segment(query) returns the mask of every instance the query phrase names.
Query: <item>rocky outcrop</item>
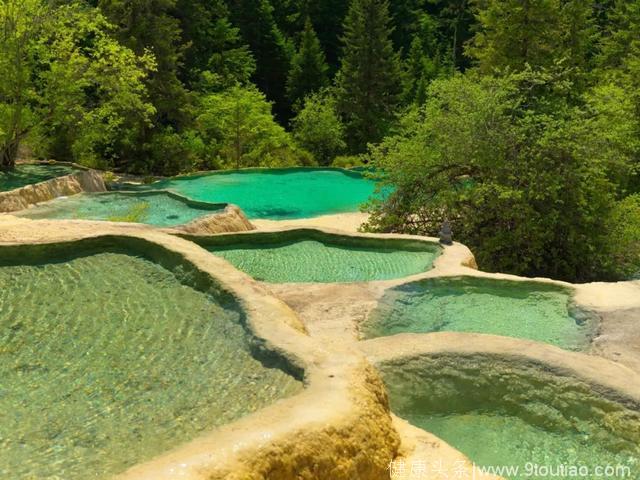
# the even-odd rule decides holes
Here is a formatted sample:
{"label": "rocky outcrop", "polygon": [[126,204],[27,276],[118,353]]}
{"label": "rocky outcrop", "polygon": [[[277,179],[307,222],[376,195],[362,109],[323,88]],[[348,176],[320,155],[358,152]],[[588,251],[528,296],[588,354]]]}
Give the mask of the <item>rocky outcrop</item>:
{"label": "rocky outcrop", "polygon": [[27,208],[31,205],[42,202],[48,201],[61,196],[65,196],[74,195],[83,192],[102,192],[106,191],[106,186],[100,173],[94,170],[87,170],[56,178],[35,184],[26,186],[6,192],[0,192],[0,213],[4,213],[18,211]]}
{"label": "rocky outcrop", "polygon": [[176,230],[191,234],[213,234],[235,232],[241,232],[255,230],[255,228],[246,217],[240,208],[234,205],[228,205],[222,212],[204,216],[182,226],[176,227]]}

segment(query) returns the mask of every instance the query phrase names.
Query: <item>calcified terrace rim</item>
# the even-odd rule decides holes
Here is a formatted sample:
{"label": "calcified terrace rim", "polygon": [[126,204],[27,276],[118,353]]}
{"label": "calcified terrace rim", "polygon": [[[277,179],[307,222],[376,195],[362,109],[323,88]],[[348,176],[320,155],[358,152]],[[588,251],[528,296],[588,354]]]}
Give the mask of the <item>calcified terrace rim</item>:
{"label": "calcified terrace rim", "polygon": [[115,193],[128,196],[139,197],[150,196],[160,194],[166,195],[189,206],[197,207],[209,210],[215,210],[223,208],[231,204],[224,202],[209,202],[193,199],[186,195],[179,193],[172,189],[129,190],[117,188],[104,192],[93,193],[92,195],[107,195]]}
{"label": "calcified terrace rim", "polygon": [[[246,313],[247,325],[257,340],[256,347],[282,358],[304,378],[306,389],[298,395],[284,400],[229,425],[208,433],[149,462],[136,466],[119,476],[119,480],[208,479],[372,479],[389,478],[388,464],[394,458],[423,460],[425,454],[438,453],[456,461],[469,461],[462,454],[433,435],[412,426],[390,414],[386,393],[377,372],[370,366],[404,362],[412,358],[443,355],[505,359],[533,365],[548,372],[577,379],[591,386],[595,392],[633,408],[640,406],[640,372],[619,363],[594,355],[566,351],[552,346],[522,339],[467,333],[402,334],[362,341],[334,337],[332,341],[308,335],[300,317],[282,301],[267,293],[266,287],[174,231],[172,235],[149,226],[103,222],[30,220],[0,217],[0,245],[51,244],[107,237],[137,241],[171,253],[212,279],[224,290],[235,297]],[[458,243],[445,247],[430,271],[402,279],[361,283],[381,295],[385,289],[425,278],[465,276],[527,282],[533,281],[552,284],[571,289],[578,304],[604,311],[640,307],[640,282],[601,283],[577,285],[545,279],[533,279],[476,271],[474,258],[468,248]],[[356,238],[389,239],[434,242],[434,238],[399,235],[354,234],[321,228],[322,234]],[[268,232],[307,231],[311,229],[277,228]],[[199,241],[206,236],[188,236]],[[314,284],[299,284],[304,289]]]}
{"label": "calcified terrace rim", "polygon": [[142,190],[138,191],[122,190],[116,190],[104,192],[92,193],[93,196],[109,195],[114,193],[127,196],[138,197],[152,196],[154,195],[163,194],[188,206],[196,207],[208,210],[218,210],[222,209],[231,204],[227,203],[222,203],[208,202],[191,199],[187,196],[176,192],[170,189],[159,189],[155,190]]}

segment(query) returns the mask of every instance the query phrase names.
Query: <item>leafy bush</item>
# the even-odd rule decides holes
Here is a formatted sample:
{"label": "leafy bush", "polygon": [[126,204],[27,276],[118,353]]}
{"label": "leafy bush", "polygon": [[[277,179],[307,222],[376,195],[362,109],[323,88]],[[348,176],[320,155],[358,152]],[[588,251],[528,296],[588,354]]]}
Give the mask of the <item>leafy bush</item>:
{"label": "leafy bush", "polygon": [[292,122],[293,134],[294,138],[299,145],[310,152],[320,165],[330,165],[335,156],[346,150],[346,143],[344,139],[344,128],[337,114],[334,99],[325,92],[314,94],[306,98],[304,106]]}
{"label": "leafy bush", "polygon": [[605,253],[602,257],[604,263],[603,268],[608,272],[612,279],[640,279],[640,194],[636,194],[617,202],[607,222],[607,239]]}
{"label": "leafy bush", "polygon": [[613,205],[617,189],[612,179],[628,166],[629,154],[610,143],[612,125],[596,121],[597,113],[571,107],[562,100],[546,97],[544,105],[536,105],[536,98],[525,85],[546,86],[547,76],[529,71],[501,78],[467,75],[433,82],[424,108],[412,110],[403,117],[400,131],[371,150],[372,164],[380,174],[383,186],[391,190],[390,194],[370,205],[371,219],[368,229],[437,235],[442,219],[449,218],[458,239],[473,248],[481,269],[528,275],[539,275],[575,281],[597,279],[602,275],[600,260],[606,240],[606,221]]}
{"label": "leafy bush", "polygon": [[332,167],[341,168],[349,168],[360,167],[364,166],[363,157],[357,155],[345,156],[336,156],[331,164]]}
{"label": "leafy bush", "polygon": [[[157,132],[152,138],[148,148],[150,158],[156,159],[153,165],[155,171],[159,171],[166,175],[176,175],[183,171],[189,170],[195,161],[193,142],[187,131],[181,135],[169,127]],[[148,173],[149,169],[141,169],[141,171]]]}
{"label": "leafy bush", "polygon": [[[88,166],[106,168],[120,161],[127,142],[133,142],[140,130],[148,126],[156,108],[147,101],[147,90],[144,82],[148,74],[156,69],[155,58],[147,52],[140,56],[118,43],[111,34],[113,28],[99,10],[74,2],[56,7],[44,2],[33,0],[18,2],[15,6],[2,9],[0,20],[3,24],[14,27],[0,43],[0,68],[3,72],[0,91],[0,113],[7,114],[7,105],[13,113],[5,118],[20,119],[11,125],[6,138],[19,140],[27,134],[39,144],[33,145],[41,156],[61,160],[72,160]],[[0,142],[0,152],[8,147]],[[0,120],[0,130],[7,129]]]}
{"label": "leafy bush", "polygon": [[309,156],[297,148],[288,133],[276,123],[271,112],[271,105],[255,87],[236,86],[228,90],[204,96],[201,100],[196,122],[196,130],[207,156],[205,162],[217,164],[224,168],[236,168],[264,166],[271,167],[293,166],[309,162]]}

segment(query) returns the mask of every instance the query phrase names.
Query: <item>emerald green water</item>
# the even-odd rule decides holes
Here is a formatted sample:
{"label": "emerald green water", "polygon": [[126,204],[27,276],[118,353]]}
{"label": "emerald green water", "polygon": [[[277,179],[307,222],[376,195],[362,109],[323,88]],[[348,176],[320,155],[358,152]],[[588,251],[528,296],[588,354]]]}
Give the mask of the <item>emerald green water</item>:
{"label": "emerald green water", "polygon": [[143,223],[165,227],[174,226],[187,223],[201,217],[222,211],[222,207],[213,206],[209,207],[192,205],[173,198],[166,193],[146,194],[126,194],[114,192],[103,194],[81,194],[70,197],[57,199],[33,207],[18,213],[16,215],[34,219],[79,219]]}
{"label": "emerald green water", "polygon": [[152,458],[208,430],[227,423],[301,390],[301,383],[277,369],[265,367],[250,354],[250,340],[241,324],[242,314],[235,303],[212,290],[204,293],[182,283],[192,276],[180,268],[175,273],[140,257],[114,252],[64,259],[66,262],[0,266],[0,454],[0,479],[105,479],[134,464]]}
{"label": "emerald green water", "polygon": [[370,338],[406,332],[419,333],[446,331],[483,333],[528,339],[547,343],[571,350],[582,350],[587,348],[595,332],[597,321],[595,316],[572,306],[570,291],[558,287],[531,282],[509,282],[466,277],[424,280],[388,290],[361,329],[364,336]]}
{"label": "emerald green water", "polygon": [[67,175],[73,173],[78,170],[70,166],[55,164],[17,164],[15,168],[8,172],[0,171],[0,191],[6,191],[37,183],[61,176]]}
{"label": "emerald green water", "polygon": [[221,172],[203,175],[180,177],[155,183],[150,187],[156,189],[170,189],[195,200],[210,202],[232,203],[240,206],[249,218],[280,219],[290,219],[311,217],[327,214],[355,211],[374,193],[375,183],[358,173],[332,169],[321,169],[296,168],[292,169],[273,169]]}
{"label": "emerald green water", "polygon": [[492,471],[513,480],[527,479],[576,478],[569,469],[573,466],[587,468],[579,478],[595,479],[604,477],[596,473],[596,467],[613,466],[612,474],[606,478],[640,479],[640,451],[633,451],[633,447],[621,448],[616,446],[617,442],[615,438],[611,438],[604,442],[602,438],[594,438],[597,434],[575,430],[564,432],[551,432],[529,424],[518,417],[504,416],[475,412],[466,414],[446,416],[410,415],[406,418],[411,423],[432,433],[454,446],[487,472],[490,467],[515,467],[519,470]]}
{"label": "emerald green water", "polygon": [[[514,480],[560,478],[610,478],[634,480],[640,478],[640,406],[618,403],[619,396],[606,397],[591,385],[575,378],[554,373],[544,367],[516,359],[485,355],[468,356],[440,354],[432,357],[417,357],[380,366],[389,394],[392,411],[416,426],[434,434],[462,452],[484,470]],[[596,467],[613,467],[609,475],[597,475]],[[582,467],[581,475],[572,475],[570,467]],[[446,464],[451,479],[456,465]],[[438,461],[437,454],[426,460],[431,465]],[[511,467],[511,470],[486,470],[492,467]]]}
{"label": "emerald green water", "polygon": [[434,259],[438,256],[440,249],[436,246],[424,245],[420,250],[414,249],[371,247],[333,244],[328,242],[309,239],[303,239],[283,243],[250,245],[209,246],[205,247],[213,253],[226,259],[236,267],[258,280],[274,283],[307,282],[327,283],[332,282],[355,282],[392,279],[423,272],[432,268]]}

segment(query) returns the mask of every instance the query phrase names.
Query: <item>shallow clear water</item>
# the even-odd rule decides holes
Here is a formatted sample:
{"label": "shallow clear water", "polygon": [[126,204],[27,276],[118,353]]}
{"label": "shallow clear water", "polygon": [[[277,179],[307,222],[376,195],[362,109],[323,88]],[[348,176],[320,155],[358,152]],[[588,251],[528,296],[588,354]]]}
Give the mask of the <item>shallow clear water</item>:
{"label": "shallow clear water", "polygon": [[134,195],[114,192],[103,194],[81,194],[70,197],[57,199],[41,204],[18,213],[17,215],[34,219],[79,219],[143,223],[166,227],[184,224],[194,220],[200,217],[220,212],[222,208],[208,208],[190,205],[163,193]]}
{"label": "shallow clear water", "polygon": [[272,170],[221,172],[212,174],[174,178],[155,183],[150,187],[156,189],[170,189],[195,200],[211,202],[233,203],[241,207],[249,218],[284,219],[303,218],[343,212],[358,211],[360,205],[366,202],[374,191],[375,183],[356,172],[346,172],[328,169],[270,169]]}
{"label": "shallow clear water", "polygon": [[0,191],[6,191],[37,183],[54,178],[74,173],[77,169],[67,165],[29,164],[18,164],[14,169],[8,172],[0,171]]}
{"label": "shallow clear water", "polygon": [[275,283],[304,282],[355,282],[392,279],[423,272],[431,268],[439,252],[438,247],[425,246],[423,250],[406,250],[401,247],[395,248],[369,248],[339,245],[312,240],[301,240],[287,243],[267,245],[249,245],[222,247],[206,247],[213,253],[224,258],[238,268],[258,280]]}
{"label": "shallow clear water", "polygon": [[505,477],[515,480],[526,479],[574,478],[568,468],[582,466],[587,468],[588,475],[578,477],[592,479],[605,477],[596,475],[596,468],[610,466],[615,468],[607,478],[640,479],[640,451],[615,446],[616,441],[607,442],[603,437],[595,438],[593,434],[574,430],[559,432],[546,431],[542,428],[532,425],[515,416],[503,416],[474,412],[465,414],[445,416],[411,415],[405,418],[411,423],[432,433],[454,446],[481,467],[517,467],[519,470],[503,471]]}
{"label": "shallow clear water", "polygon": [[171,271],[142,258],[119,253],[103,253],[72,259],[66,262],[0,267],[0,479],[102,479],[196,437],[205,430],[225,424],[301,390],[303,385],[278,369],[266,368],[249,354],[249,339],[241,324],[241,315],[235,303],[185,286]]}
{"label": "shallow clear water", "polygon": [[[480,467],[516,467],[519,471],[493,471],[501,476],[515,480],[561,478],[607,478],[595,476],[596,467],[621,467],[608,478],[632,480],[640,479],[640,405],[619,403],[622,396],[604,392],[579,379],[523,359],[484,354],[483,355],[439,354],[401,359],[379,366],[389,394],[392,411],[416,426],[434,434],[462,452]],[[571,476],[568,467],[588,466],[585,476]],[[470,471],[468,477],[454,476],[455,465],[445,464],[450,478],[473,478]],[[439,460],[436,453],[424,460],[431,466]]]}
{"label": "shallow clear water", "polygon": [[388,290],[381,299],[378,306],[370,315],[362,330],[365,337],[370,338],[406,332],[421,333],[447,331],[484,333],[529,339],[552,344],[569,350],[583,350],[589,345],[597,324],[595,317],[572,306],[570,292],[562,288],[531,282],[514,282],[462,277],[458,278],[425,280]]}

